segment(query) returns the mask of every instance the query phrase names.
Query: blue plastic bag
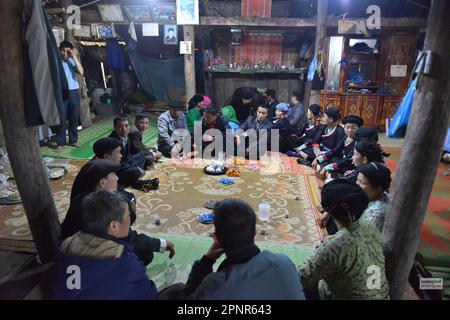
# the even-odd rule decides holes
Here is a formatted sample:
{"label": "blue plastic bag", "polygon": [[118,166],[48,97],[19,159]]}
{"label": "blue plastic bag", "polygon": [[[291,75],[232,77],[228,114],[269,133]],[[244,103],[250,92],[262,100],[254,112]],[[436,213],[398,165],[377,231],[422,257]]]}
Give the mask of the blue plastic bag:
{"label": "blue plastic bag", "polygon": [[388,136],[390,138],[405,138],[407,126],[409,119],[414,99],[414,95],[416,90],[417,78],[415,78],[410,84],[408,89],[398,108],[396,113],[389,127]]}
{"label": "blue plastic bag", "polygon": [[315,56],[311,63],[310,67],[309,68],[307,78],[308,81],[313,81],[314,76],[317,70],[318,64],[317,57]]}

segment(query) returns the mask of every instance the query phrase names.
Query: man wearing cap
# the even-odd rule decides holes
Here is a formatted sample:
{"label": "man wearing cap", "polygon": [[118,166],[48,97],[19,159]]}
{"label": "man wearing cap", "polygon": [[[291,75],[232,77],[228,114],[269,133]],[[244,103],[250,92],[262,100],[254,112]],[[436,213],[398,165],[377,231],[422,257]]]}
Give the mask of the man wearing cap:
{"label": "man wearing cap", "polygon": [[352,182],[344,179],[336,179],[325,185],[321,193],[321,204],[325,211],[329,213],[335,222],[339,231],[334,235],[328,237],[317,247],[314,255],[299,267],[299,276],[307,297],[312,298],[346,300],[380,300],[389,299],[389,286],[385,274],[385,261],[383,249],[383,243],[380,232],[372,225],[359,223],[359,219],[367,207],[369,200],[366,194],[359,186]]}
{"label": "man wearing cap", "polygon": [[158,130],[158,150],[162,153],[164,157],[170,158],[174,155],[180,155],[183,149],[183,143],[186,139],[190,139],[190,135],[187,129],[186,119],[184,113],[185,107],[182,102],[172,101],[169,104],[169,110],[160,115],[157,126]]}
{"label": "man wearing cap", "polygon": [[[271,150],[274,151],[278,151],[282,153],[286,153],[288,148],[288,144],[287,142],[288,136],[291,130],[290,122],[287,118],[287,114],[289,113],[290,107],[287,103],[278,103],[275,107],[275,115],[272,119],[273,128],[271,129],[273,135],[273,130],[278,130],[279,138],[279,150]],[[270,111],[270,105],[269,107],[269,113]]]}
{"label": "man wearing cap", "polygon": [[[116,173],[120,168],[120,162],[112,160],[95,159],[90,161],[82,167],[75,180],[72,191],[70,206],[64,221],[61,226],[61,238],[64,239],[73,235],[82,229],[82,203],[85,197],[91,193],[100,190],[108,190],[121,193],[126,198],[129,205],[129,209],[131,225],[136,221],[136,200],[133,194],[118,188],[118,178]],[[142,262],[147,266],[153,259],[153,252],[161,252],[170,251],[171,258],[175,253],[173,243],[162,239],[154,239],[130,229],[128,236],[122,239],[132,246],[133,250]]]}

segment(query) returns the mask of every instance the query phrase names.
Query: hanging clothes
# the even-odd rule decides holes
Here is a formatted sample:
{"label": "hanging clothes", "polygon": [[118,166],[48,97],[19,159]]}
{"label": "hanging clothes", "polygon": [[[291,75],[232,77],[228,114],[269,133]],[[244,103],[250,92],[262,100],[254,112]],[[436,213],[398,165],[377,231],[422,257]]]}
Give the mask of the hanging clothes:
{"label": "hanging clothes", "polygon": [[63,108],[63,90],[67,88],[67,84],[64,80],[61,61],[52,29],[45,12],[40,2],[31,0],[23,0],[23,7],[24,37],[24,53],[23,57],[24,71],[24,92],[26,92],[24,100],[26,123],[29,126],[36,126],[44,124],[51,126],[57,126],[61,123],[60,112]]}

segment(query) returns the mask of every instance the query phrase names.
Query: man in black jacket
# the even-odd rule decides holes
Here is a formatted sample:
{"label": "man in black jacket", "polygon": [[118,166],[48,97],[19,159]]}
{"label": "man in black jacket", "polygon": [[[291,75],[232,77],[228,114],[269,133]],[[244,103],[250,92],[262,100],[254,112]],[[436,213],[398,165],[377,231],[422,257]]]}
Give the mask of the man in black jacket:
{"label": "man in black jacket", "polygon": [[[220,114],[220,109],[213,105],[211,105],[206,108],[202,121],[202,136],[203,150],[204,150],[217,139],[219,134],[221,135],[222,139],[222,150],[218,150],[225,152],[226,144],[226,130],[229,129],[231,130],[227,120],[223,118]],[[211,129],[212,130],[217,130],[214,135],[214,131],[207,131]],[[214,150],[211,155],[214,156]],[[194,136],[195,134],[195,128],[194,130]]]}
{"label": "man in black jacket", "polygon": [[[241,143],[241,137],[245,138],[245,149],[246,157],[251,156],[253,160],[259,159],[261,155],[265,153],[266,150],[270,150],[270,131],[273,127],[272,121],[268,117],[268,107],[262,102],[260,102],[257,109],[256,116],[249,116],[247,119],[240,127],[237,131],[236,140],[236,144],[239,146],[243,141]],[[256,141],[252,141],[252,139],[246,139],[253,137],[251,136],[256,133]],[[266,148],[260,149],[260,145],[264,147],[264,143],[266,143]]]}
{"label": "man in black jacket", "polygon": [[[81,214],[82,203],[85,197],[91,193],[100,190],[105,190],[118,191],[127,199],[129,206],[131,225],[136,221],[136,200],[133,194],[118,188],[118,178],[116,174],[120,168],[120,162],[112,160],[94,159],[83,166],[75,179],[72,190],[70,206],[64,221],[61,226],[61,238],[64,239],[70,237],[82,229],[82,218]],[[143,263],[147,266],[153,259],[153,252],[162,252],[169,251],[172,258],[175,253],[174,246],[169,240],[151,238],[143,234],[139,234],[135,231],[130,229],[128,236],[122,240],[126,242],[132,246],[134,252]]]}
{"label": "man in black jacket", "polygon": [[[119,116],[114,119],[114,130],[109,137],[114,139],[120,143],[122,157],[121,160],[122,167],[118,173],[119,179],[119,184],[125,186],[130,186],[141,190],[144,189],[139,179],[145,176],[145,169],[151,164],[151,160],[146,157],[142,151],[141,153],[134,144],[129,141],[130,126],[128,118],[123,116]],[[96,154],[99,158],[103,158],[103,154]],[[156,189],[156,181],[154,181],[155,187]]]}

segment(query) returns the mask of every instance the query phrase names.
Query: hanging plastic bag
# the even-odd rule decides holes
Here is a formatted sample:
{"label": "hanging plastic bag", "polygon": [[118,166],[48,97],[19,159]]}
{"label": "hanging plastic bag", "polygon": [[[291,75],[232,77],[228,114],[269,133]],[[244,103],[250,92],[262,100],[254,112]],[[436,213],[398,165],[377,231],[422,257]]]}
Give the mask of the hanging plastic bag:
{"label": "hanging plastic bag", "polygon": [[417,78],[415,78],[409,85],[409,87],[406,93],[399,106],[395,115],[390,124],[388,134],[389,138],[404,138],[406,134],[406,130],[410,115],[414,99],[414,95],[416,90]]}
{"label": "hanging plastic bag", "polygon": [[313,81],[314,76],[316,72],[318,64],[317,56],[314,56],[314,58],[311,63],[310,67],[308,71],[307,80],[309,81]]}

